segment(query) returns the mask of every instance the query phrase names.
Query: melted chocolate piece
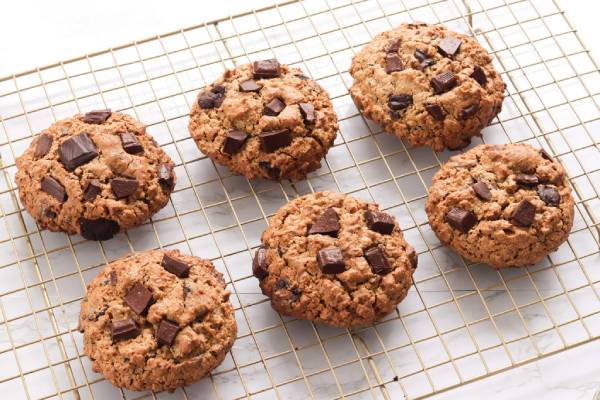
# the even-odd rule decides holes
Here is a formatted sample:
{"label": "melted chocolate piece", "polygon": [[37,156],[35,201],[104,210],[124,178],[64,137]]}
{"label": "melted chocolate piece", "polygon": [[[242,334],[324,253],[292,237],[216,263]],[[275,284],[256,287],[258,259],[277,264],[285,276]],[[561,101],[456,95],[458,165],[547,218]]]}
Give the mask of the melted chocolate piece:
{"label": "melted chocolate piece", "polygon": [[277,98],[273,98],[265,107],[263,111],[263,114],[269,116],[277,116],[285,109],[286,105],[281,99]]}
{"label": "melted chocolate piece", "polygon": [[400,47],[401,41],[400,39],[394,39],[396,40],[392,40],[386,49],[386,53],[397,53]]}
{"label": "melted chocolate piece", "polygon": [[174,184],[174,180],[173,171],[171,166],[167,164],[161,164],[158,168],[158,174],[159,182],[164,189],[171,190]]}
{"label": "melted chocolate piece", "polygon": [[425,107],[426,111],[430,114],[433,119],[437,121],[441,121],[445,119],[442,109],[439,105],[435,104],[427,104],[429,105],[425,105]]}
{"label": "melted chocolate piece", "polygon": [[99,155],[95,145],[86,133],[81,133],[63,142],[59,147],[59,158],[67,170],[71,171],[80,166],[90,161]]}
{"label": "melted chocolate piece", "polygon": [[153,301],[152,292],[147,289],[141,282],[136,282],[132,288],[128,292],[123,299],[126,304],[137,314],[142,315]]}
{"label": "melted chocolate piece", "polygon": [[185,278],[189,275],[189,271],[191,267],[191,265],[177,259],[168,255],[169,254],[164,254],[161,264],[165,270],[175,275],[180,278]]}
{"label": "melted chocolate piece", "polygon": [[517,206],[513,212],[511,217],[511,221],[515,224],[525,227],[529,226],[534,222],[536,209],[534,205],[527,200],[522,200]]}
{"label": "melted chocolate piece", "polygon": [[102,241],[111,239],[119,230],[119,226],[117,222],[103,218],[97,219],[92,219],[80,218],[79,220],[80,232],[81,236],[89,240]]}
{"label": "melted chocolate piece", "polygon": [[241,149],[245,142],[249,136],[245,132],[237,130],[233,130],[228,132],[225,138],[222,151],[225,153],[232,155],[238,153]]}
{"label": "melted chocolate piece", "polygon": [[340,273],[345,271],[345,264],[342,253],[340,249],[336,247],[330,247],[319,250],[317,254],[317,261],[323,273],[328,274],[335,274]]}
{"label": "melted chocolate piece", "polygon": [[67,194],[64,188],[54,177],[47,176],[42,179],[41,184],[41,189],[48,194],[53,197],[58,201],[62,203],[67,200]]}
{"label": "melted chocolate piece", "polygon": [[364,215],[366,220],[367,226],[370,230],[383,234],[387,235],[391,234],[395,226],[395,221],[393,217],[387,213],[376,211],[367,210]]}
{"label": "melted chocolate piece", "polygon": [[113,192],[117,199],[121,199],[126,198],[130,196],[135,193],[139,185],[138,181],[136,179],[122,178],[116,178],[111,180],[110,184]]}
{"label": "melted chocolate piece", "polygon": [[457,53],[463,41],[453,36],[447,36],[438,43],[438,49],[439,53],[446,57],[453,56]]}
{"label": "melted chocolate piece", "polygon": [[321,234],[336,237],[340,228],[339,217],[337,213],[332,207],[326,209],[323,213],[310,228],[308,231],[308,235],[315,234]]}
{"label": "melted chocolate piece", "polygon": [[280,66],[279,62],[275,59],[266,59],[268,60],[255,61],[253,64],[253,75],[255,79],[272,78],[280,76]]}
{"label": "melted chocolate piece", "polygon": [[392,72],[401,71],[403,70],[403,66],[402,62],[400,58],[397,54],[387,54],[385,61],[386,68],[386,72],[387,74],[391,74]]}
{"label": "melted chocolate piece", "polygon": [[388,100],[388,105],[392,111],[397,111],[404,110],[413,104],[413,99],[412,95],[408,94],[400,94],[398,95],[391,95]]}
{"label": "melted chocolate piece", "polygon": [[110,109],[106,109],[104,110],[96,110],[86,113],[82,119],[83,122],[90,124],[101,124],[107,120],[111,115],[112,113]]}
{"label": "melted chocolate piece", "polygon": [[520,174],[515,177],[515,180],[518,185],[526,187],[530,187],[535,186],[539,183],[539,179],[536,175],[528,174]]}
{"label": "melted chocolate piece", "polygon": [[198,105],[203,109],[207,109],[218,108],[222,103],[224,99],[226,90],[224,86],[216,86],[211,89],[202,93],[198,99]]}
{"label": "melted chocolate piece", "polygon": [[457,77],[454,73],[450,71],[446,71],[437,75],[430,80],[430,82],[435,94],[441,94],[447,92],[455,87],[458,83]]}
{"label": "melted chocolate piece", "polygon": [[49,135],[45,134],[41,134],[37,140],[36,145],[36,147],[34,151],[34,157],[36,158],[40,158],[45,156],[49,151],[51,147],[53,142],[53,138]]}
{"label": "melted chocolate piece", "polygon": [[491,192],[487,185],[483,182],[478,182],[471,186],[472,187],[476,195],[482,200],[487,201],[491,200],[492,196]]}
{"label": "melted chocolate piece", "polygon": [[83,196],[84,200],[86,201],[93,202],[97,196],[101,193],[101,183],[100,181],[96,179],[92,179],[87,185],[84,191]]}
{"label": "melted chocolate piece", "polygon": [[559,192],[555,188],[547,186],[542,186],[538,188],[538,195],[548,206],[557,207],[560,203],[561,198]]}
{"label": "melted chocolate piece", "polygon": [[265,170],[267,173],[270,179],[278,180],[280,177],[280,172],[279,168],[273,166],[268,162],[264,161],[260,161],[259,163],[259,167]]}
{"label": "melted chocolate piece", "polygon": [[113,342],[122,340],[131,339],[137,337],[141,332],[134,320],[131,318],[127,318],[127,319],[115,321],[112,321],[110,326],[111,328],[111,334]]}
{"label": "melted chocolate piece", "polygon": [[253,275],[260,280],[261,280],[268,276],[267,249],[261,245],[256,252],[253,260],[252,267]]}
{"label": "melted chocolate piece", "polygon": [[239,88],[240,92],[259,92],[260,88],[257,84],[255,80],[252,79],[239,83]]}
{"label": "melted chocolate piece", "polygon": [[123,149],[130,154],[136,154],[141,153],[145,150],[135,134],[130,132],[124,132],[126,133],[121,133],[121,137]]}
{"label": "melted chocolate piece", "polygon": [[292,140],[292,135],[288,129],[278,129],[280,130],[275,130],[263,132],[259,135],[261,142],[263,151],[270,153],[274,152],[280,148],[285,147],[291,144]]}
{"label": "melted chocolate piece", "polygon": [[476,81],[483,87],[487,84],[487,78],[484,71],[481,67],[477,66],[476,66],[470,76]]}
{"label": "melted chocolate piece", "polygon": [[470,211],[459,208],[453,208],[445,215],[445,221],[453,228],[463,233],[468,233],[470,229],[474,227],[477,223],[477,219],[474,213]]}
{"label": "melted chocolate piece", "polygon": [[312,124],[314,123],[316,118],[315,114],[315,110],[313,105],[308,103],[299,103],[299,109],[302,116],[304,120],[305,124]]}
{"label": "melted chocolate piece", "polygon": [[171,346],[174,341],[176,336],[180,329],[176,323],[166,320],[161,320],[161,321],[157,330],[156,335],[159,346]]}
{"label": "melted chocolate piece", "polygon": [[380,247],[376,246],[369,249],[365,251],[364,255],[368,263],[371,267],[373,273],[381,275],[385,275],[389,273],[392,269],[384,253]]}
{"label": "melted chocolate piece", "polygon": [[460,120],[464,120],[469,118],[475,115],[479,109],[479,104],[471,104],[459,112],[459,118]]}

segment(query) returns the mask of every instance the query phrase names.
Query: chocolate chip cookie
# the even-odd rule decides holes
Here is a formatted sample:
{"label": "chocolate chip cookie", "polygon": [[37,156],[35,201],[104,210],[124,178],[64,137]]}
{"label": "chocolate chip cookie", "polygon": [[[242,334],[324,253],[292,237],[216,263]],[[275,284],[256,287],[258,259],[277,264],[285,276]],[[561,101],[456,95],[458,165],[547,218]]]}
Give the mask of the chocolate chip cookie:
{"label": "chocolate chip cookie", "polygon": [[108,264],[88,285],[86,298],[81,303],[80,328],[84,336],[84,352],[90,357],[94,371],[101,373],[116,386],[134,390],[172,391],[179,386],[188,385],[200,379],[221,363],[235,340],[237,329],[233,308],[229,300],[230,293],[226,290],[222,274],[215,270],[211,262],[183,254],[175,250],[153,250],[133,254]]}
{"label": "chocolate chip cookie", "polygon": [[538,150],[526,144],[507,144],[503,145],[480,145],[463,154],[452,157],[434,176],[426,207],[430,226],[442,243],[447,245],[469,260],[486,263],[495,268],[516,267],[535,264],[566,240],[573,223],[574,213],[574,202],[565,172],[560,163],[554,160],[543,150]]}
{"label": "chocolate chip cookie", "polygon": [[300,70],[281,64],[276,60],[270,59],[239,66],[232,70],[227,70],[223,76],[200,93],[191,110],[189,130],[200,150],[215,161],[230,168],[232,172],[249,178],[282,179],[299,180],[305,178],[307,173],[320,167],[320,162],[332,145],[338,129],[337,118],[327,92]]}
{"label": "chocolate chip cookie", "polygon": [[417,264],[417,257],[413,248],[405,242],[401,230],[392,216],[379,210],[377,205],[365,203],[344,193],[320,192],[295,199],[284,206],[270,219],[268,227],[262,235],[262,245],[256,252],[253,262],[253,275],[259,279],[262,292],[271,298],[272,305],[280,313],[302,319],[307,319],[340,327],[352,327],[368,325],[382,318],[393,310],[404,299],[412,282],[412,276]]}
{"label": "chocolate chip cookie", "polygon": [[378,35],[353,58],[350,73],[354,79],[350,92],[356,104],[366,117],[380,124],[385,131],[392,133],[416,146],[426,145],[440,152],[445,148],[459,149],[469,145],[472,136],[479,136],[480,132],[501,110],[505,85],[492,65],[492,58],[472,37],[449,31],[444,26],[419,23],[405,23],[394,29]]}
{"label": "chocolate chip cookie", "polygon": [[80,235],[89,240],[106,240],[112,238],[117,232],[137,226],[166,205],[176,182],[173,162],[146,131],[144,125],[128,115],[104,110],[97,110],[56,122],[34,139],[29,147],[16,161],[17,168],[16,181],[21,201],[24,206],[42,228]]}

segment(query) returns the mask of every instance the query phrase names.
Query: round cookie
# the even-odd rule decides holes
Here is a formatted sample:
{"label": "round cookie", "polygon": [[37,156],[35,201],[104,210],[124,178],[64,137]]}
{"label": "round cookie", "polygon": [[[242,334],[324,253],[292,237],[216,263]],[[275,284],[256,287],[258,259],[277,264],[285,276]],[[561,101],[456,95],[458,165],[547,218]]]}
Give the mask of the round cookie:
{"label": "round cookie", "polygon": [[488,264],[494,268],[515,267],[535,264],[566,240],[573,223],[574,213],[574,202],[565,172],[560,163],[554,160],[543,150],[538,150],[526,144],[507,144],[503,145],[479,145],[465,153],[450,158],[434,176],[426,207],[430,226],[441,242],[447,245],[469,260]]}
{"label": "round cookie", "polygon": [[270,219],[268,227],[262,236],[262,246],[257,250],[253,262],[253,275],[259,279],[263,294],[270,297],[274,309],[283,314],[340,327],[353,327],[369,325],[393,311],[406,295],[412,282],[412,276],[417,264],[417,257],[413,248],[405,242],[400,228],[391,215],[379,211],[377,205],[365,203],[345,194],[329,192],[320,192],[298,198],[286,204]]}
{"label": "round cookie", "polygon": [[176,250],[152,250],[133,254],[110,263],[92,281],[87,287],[87,297],[81,302],[80,329],[84,336],[84,352],[91,358],[93,370],[103,374],[113,385],[133,390],[174,391],[177,387],[191,384],[205,376],[222,362],[227,352],[231,349],[237,333],[234,311],[221,273],[216,270],[211,262],[183,254]]}
{"label": "round cookie", "polygon": [[80,235],[89,240],[106,240],[112,238],[116,233],[139,225],[167,204],[176,182],[173,162],[146,131],[145,126],[130,116],[108,110],[98,110],[56,122],[42,132],[16,161],[18,170],[15,178],[22,204],[42,228]]}
{"label": "round cookie", "polygon": [[306,174],[320,167],[320,162],[334,142],[338,128],[337,118],[327,92],[314,81],[304,75],[300,69],[289,67],[271,59],[244,65],[226,71],[224,75],[200,93],[191,110],[189,130],[200,150],[215,161],[226,166],[234,173],[250,178],[302,180]]}
{"label": "round cookie", "polygon": [[472,136],[479,136],[481,131],[500,111],[506,86],[492,64],[492,59],[474,38],[447,30],[444,26],[419,23],[405,23],[394,29],[379,34],[353,58],[350,73],[354,79],[350,92],[357,106],[365,116],[380,124],[385,131],[392,133],[416,146],[426,145],[438,151],[463,148],[469,144]]}

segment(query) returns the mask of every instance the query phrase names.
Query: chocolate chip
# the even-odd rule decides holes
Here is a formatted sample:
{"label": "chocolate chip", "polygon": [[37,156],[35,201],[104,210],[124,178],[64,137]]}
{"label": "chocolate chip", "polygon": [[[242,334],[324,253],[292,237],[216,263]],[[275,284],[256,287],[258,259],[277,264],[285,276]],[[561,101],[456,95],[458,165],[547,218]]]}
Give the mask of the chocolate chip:
{"label": "chocolate chip", "polygon": [[269,59],[267,60],[255,61],[253,64],[253,74],[255,79],[272,78],[280,76],[280,66],[279,62],[275,59]]}
{"label": "chocolate chip", "polygon": [[402,62],[400,58],[397,54],[387,54],[385,62],[386,64],[386,72],[387,74],[391,74],[392,72],[401,71],[403,70],[403,66]]}
{"label": "chocolate chip", "polygon": [[477,104],[471,104],[459,112],[459,118],[460,120],[464,120],[469,118],[476,114],[479,109],[479,105]]}
{"label": "chocolate chip", "polygon": [[111,334],[113,342],[134,338],[138,336],[141,332],[134,320],[132,318],[128,318],[123,320],[113,321],[111,323]]}
{"label": "chocolate chip", "polygon": [[279,168],[271,166],[272,165],[268,162],[264,161],[260,161],[259,163],[259,167],[265,170],[267,173],[270,179],[274,179],[276,180],[280,178],[280,172]]}
{"label": "chocolate chip", "polygon": [[463,233],[466,233],[477,224],[477,219],[475,215],[470,211],[459,208],[453,208],[445,215],[445,221],[453,228]]}
{"label": "chocolate chip", "polygon": [[395,221],[393,217],[387,213],[376,211],[367,210],[364,215],[367,225],[367,227],[371,230],[379,233],[388,235],[391,234],[395,226]]}
{"label": "chocolate chip", "polygon": [[43,134],[38,137],[34,153],[34,157],[38,158],[41,157],[45,156],[49,151],[51,147],[53,142],[53,138],[47,134]]}
{"label": "chocolate chip", "polygon": [[396,39],[391,41],[390,42],[390,43],[386,49],[385,51],[388,53],[395,53],[399,50],[401,42],[401,40],[400,39]]}
{"label": "chocolate chip", "polygon": [[170,346],[172,345],[176,336],[180,329],[177,323],[166,320],[161,320],[156,335],[159,346],[164,346],[162,345]]}
{"label": "chocolate chip", "polygon": [[123,299],[126,304],[137,314],[140,315],[144,313],[151,303],[153,301],[152,292],[145,287],[141,282],[136,282],[132,288],[128,292]]}
{"label": "chocolate chip", "polygon": [[437,121],[441,121],[444,120],[444,115],[442,109],[439,105],[435,104],[426,104],[425,107],[426,111],[430,114],[433,119]]}
{"label": "chocolate chip", "polygon": [[85,201],[93,202],[97,196],[101,193],[102,190],[100,181],[96,179],[92,179],[94,180],[89,181],[83,193],[83,197]]}
{"label": "chocolate chip", "polygon": [[113,192],[117,199],[121,199],[126,198],[135,193],[139,185],[138,181],[136,179],[122,178],[116,178],[111,180],[110,184]]}
{"label": "chocolate chip", "polygon": [[332,207],[326,209],[323,213],[310,228],[308,231],[308,235],[315,234],[321,234],[336,237],[340,228],[339,217],[337,213]]}
{"label": "chocolate chip", "polygon": [[340,273],[345,271],[345,264],[342,253],[340,249],[336,247],[330,247],[319,250],[317,254],[317,261],[323,273],[330,274],[335,274]]}
{"label": "chocolate chip", "polygon": [[283,279],[278,279],[274,287],[276,291],[277,290],[285,289],[288,287],[288,283],[287,281]]}
{"label": "chocolate chip", "polygon": [[491,192],[487,185],[483,182],[478,182],[471,186],[472,187],[476,195],[481,199],[485,201],[487,201],[491,200],[492,196]]}
{"label": "chocolate chip", "polygon": [[223,148],[222,152],[232,155],[238,153],[249,136],[245,132],[237,130],[233,130],[228,132],[224,141]]}
{"label": "chocolate chip", "polygon": [[429,55],[422,51],[418,49],[416,49],[414,55],[420,63],[419,69],[421,70],[421,71],[430,66],[434,64],[435,64],[435,60],[429,56]]}
{"label": "chocolate chip", "polygon": [[430,80],[431,85],[434,90],[435,94],[440,94],[446,92],[450,90],[456,86],[458,82],[455,74],[451,71],[447,71],[437,75]]}
{"label": "chocolate chip", "polygon": [[413,270],[417,268],[418,264],[418,258],[416,252],[413,248],[411,248],[407,255],[407,259],[408,258],[410,263]]}
{"label": "chocolate chip", "polygon": [[535,206],[527,200],[522,200],[517,206],[513,212],[511,218],[512,222],[518,225],[526,227],[530,226],[533,222],[535,217]]}
{"label": "chocolate chip", "polygon": [[515,177],[515,182],[521,186],[527,187],[531,187],[536,185],[539,183],[539,179],[536,175],[526,174],[520,174]]}
{"label": "chocolate chip", "polygon": [[80,231],[80,235],[86,239],[100,241],[111,239],[119,230],[119,226],[117,222],[103,218],[97,219],[80,218],[79,221]]}
{"label": "chocolate chip", "polygon": [[369,249],[365,251],[364,255],[368,263],[371,267],[373,273],[381,275],[385,275],[389,273],[392,269],[382,249],[377,246]]}
{"label": "chocolate chip", "polygon": [[294,74],[294,76],[302,80],[306,80],[310,79],[309,77],[303,74]]}
{"label": "chocolate chip", "polygon": [[116,271],[112,270],[111,272],[110,270],[110,279],[111,285],[116,286],[118,279]]}
{"label": "chocolate chip", "polygon": [[291,301],[295,302],[299,300],[301,296],[302,292],[298,287],[294,288],[290,291],[292,295]]}
{"label": "chocolate chip", "polygon": [[83,118],[83,122],[90,124],[101,124],[107,120],[111,115],[112,113],[110,109],[105,109],[107,110],[96,110],[86,113]]}
{"label": "chocolate chip", "polygon": [[203,109],[207,109],[218,108],[222,103],[224,99],[226,90],[224,86],[219,86],[214,87],[208,91],[203,92],[198,98],[198,102],[199,106]]}
{"label": "chocolate chip", "polygon": [[275,151],[280,148],[285,147],[291,144],[292,140],[292,135],[288,129],[280,129],[277,130],[262,132],[259,136],[262,146],[263,151],[270,153]]}
{"label": "chocolate chip", "polygon": [[543,158],[550,161],[554,162],[554,161],[553,157],[544,149],[542,147],[539,151],[539,152],[542,157]]}
{"label": "chocolate chip", "polygon": [[286,105],[281,99],[277,98],[273,98],[265,107],[263,111],[263,114],[269,116],[276,116],[278,115],[285,109]]}
{"label": "chocolate chip", "polygon": [[393,95],[389,96],[388,102],[388,106],[389,106],[391,110],[397,111],[405,109],[413,104],[413,99],[412,95],[406,94],[400,94],[398,95]]}
{"label": "chocolate chip", "polygon": [[165,270],[175,275],[180,278],[185,278],[189,275],[189,271],[192,266],[182,261],[168,255],[169,254],[164,254],[161,264]]}
{"label": "chocolate chip", "polygon": [[549,206],[557,207],[560,203],[561,198],[559,192],[555,188],[547,186],[542,186],[538,188],[538,194],[541,199]]}
{"label": "chocolate chip", "polygon": [[60,160],[64,165],[67,170],[73,170],[79,166],[88,162],[97,157],[98,153],[96,146],[86,133],[82,133],[63,142],[59,147],[59,156]]}
{"label": "chocolate chip", "polygon": [[57,214],[49,208],[44,211],[44,215],[48,218],[52,219],[56,217]]}
{"label": "chocolate chip", "polygon": [[308,103],[299,103],[299,109],[302,116],[304,120],[305,124],[310,124],[314,123],[316,118],[315,114],[315,110],[313,105]]}
{"label": "chocolate chip", "polygon": [[260,88],[257,84],[255,80],[250,79],[240,83],[239,88],[240,92],[259,92]]}
{"label": "chocolate chip", "polygon": [[164,189],[171,190],[174,184],[174,179],[173,170],[171,166],[167,164],[161,164],[158,168],[158,174],[159,182]]}
{"label": "chocolate chip", "polygon": [[261,280],[268,276],[268,271],[267,250],[264,246],[260,246],[256,252],[253,260],[252,267],[253,275],[260,280]]}
{"label": "chocolate chip", "polygon": [[121,133],[122,146],[125,151],[130,154],[135,154],[140,153],[144,151],[143,147],[134,133],[128,132],[124,132],[126,133]]}
{"label": "chocolate chip", "polygon": [[447,57],[455,55],[458,51],[462,43],[461,39],[451,36],[447,36],[439,42],[438,46],[438,50],[442,55]]}
{"label": "chocolate chip", "polygon": [[487,78],[484,71],[481,67],[477,66],[476,65],[473,72],[470,76],[482,86],[485,86],[487,82]]}
{"label": "chocolate chip", "polygon": [[41,189],[48,194],[53,197],[58,201],[62,203],[67,200],[67,194],[63,186],[53,177],[47,176],[42,179],[41,184]]}

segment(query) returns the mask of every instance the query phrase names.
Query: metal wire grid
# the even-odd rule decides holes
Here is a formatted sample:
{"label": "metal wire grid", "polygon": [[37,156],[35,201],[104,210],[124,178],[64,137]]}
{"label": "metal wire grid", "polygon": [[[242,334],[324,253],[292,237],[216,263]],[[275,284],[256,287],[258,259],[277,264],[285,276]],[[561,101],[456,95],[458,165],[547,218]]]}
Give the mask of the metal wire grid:
{"label": "metal wire grid", "polygon": [[[243,398],[421,398],[600,337],[600,258],[598,238],[600,172],[598,95],[600,91],[598,68],[553,0],[522,1],[467,1],[317,0],[287,3],[141,41],[0,80],[0,152],[2,159],[0,250],[6,255],[0,264],[0,390],[14,398]],[[348,96],[350,57],[375,34],[409,19],[445,23],[449,28],[472,34],[494,55],[497,68],[509,86],[502,114],[484,133],[484,142],[530,142],[555,154],[567,168],[576,195],[576,218],[570,239],[556,252],[534,267],[498,272],[466,262],[439,244],[428,225],[423,210],[429,179],[452,152],[434,153],[425,148],[412,149],[361,117]],[[135,393],[116,389],[91,370],[76,329],[79,304],[88,282],[104,264],[131,251],[157,247],[174,247],[213,260],[228,280],[239,328],[237,343],[222,365],[209,378],[172,394]],[[395,313],[373,327],[352,331],[329,328],[280,316],[273,311],[250,274],[251,257],[270,214],[291,198],[318,190],[340,190],[377,203],[397,217],[408,241],[418,249],[419,261],[414,287]],[[14,187],[15,159],[45,125],[74,113],[104,106],[130,113],[149,125],[149,130],[176,162],[179,181],[169,205],[147,224],[101,244],[39,230],[20,204]],[[302,68],[329,90],[340,121],[340,133],[322,168],[303,182],[279,184],[242,179],[217,166],[198,152],[187,132],[187,114],[197,92],[229,66],[271,56]]]}

